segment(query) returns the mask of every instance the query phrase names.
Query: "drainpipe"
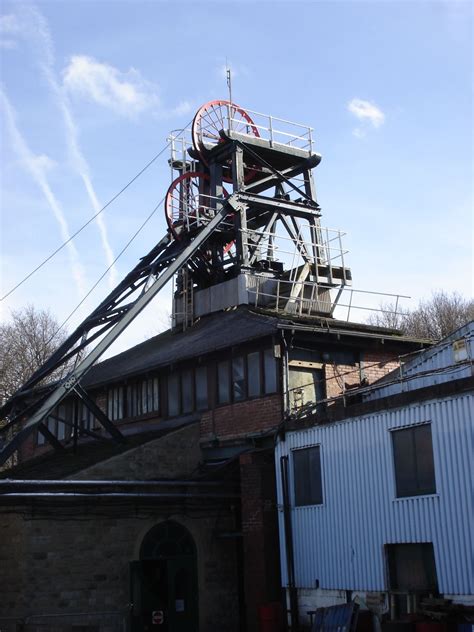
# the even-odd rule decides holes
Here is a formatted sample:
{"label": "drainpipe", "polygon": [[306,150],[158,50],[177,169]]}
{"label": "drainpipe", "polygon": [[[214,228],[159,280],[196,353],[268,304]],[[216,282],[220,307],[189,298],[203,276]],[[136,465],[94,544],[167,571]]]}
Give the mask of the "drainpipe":
{"label": "drainpipe", "polygon": [[295,584],[294,553],[293,548],[293,540],[292,527],[288,469],[289,467],[288,456],[281,456],[280,461],[281,478],[282,486],[284,523],[285,548],[287,572],[290,606],[291,628],[292,632],[299,632],[299,622],[298,599],[297,590]]}
{"label": "drainpipe", "polygon": [[282,343],[284,351],[282,360],[283,368],[283,419],[287,418],[290,412],[289,387],[289,368],[288,347],[287,342],[285,338],[284,330],[282,330]]}

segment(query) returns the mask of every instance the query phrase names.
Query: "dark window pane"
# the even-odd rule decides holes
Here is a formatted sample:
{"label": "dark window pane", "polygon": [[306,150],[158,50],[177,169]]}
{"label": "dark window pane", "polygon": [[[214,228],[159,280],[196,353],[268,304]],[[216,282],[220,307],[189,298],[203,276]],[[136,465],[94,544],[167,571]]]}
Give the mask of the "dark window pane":
{"label": "dark window pane", "polygon": [[232,364],[232,373],[233,395],[234,401],[240,401],[245,399],[245,386],[244,363],[244,357],[238,357],[233,359]]}
{"label": "dark window pane", "polygon": [[195,372],[196,403],[197,410],[206,410],[208,407],[208,394],[207,371],[207,367],[198,367]]}
{"label": "dark window pane", "polygon": [[145,379],[141,384],[141,392],[142,410],[142,414],[149,412],[148,405],[148,395],[147,382]]}
{"label": "dark window pane", "polygon": [[421,425],[394,431],[392,433],[397,498],[432,493],[436,492],[431,432],[430,424]]}
{"label": "dark window pane", "polygon": [[221,404],[229,403],[230,399],[229,372],[229,361],[223,361],[218,363],[218,403]]}
{"label": "dark window pane", "polygon": [[274,356],[273,348],[264,350],[264,381],[265,379],[264,389],[266,394],[275,393],[277,390],[277,364],[276,360]]}
{"label": "dark window pane", "polygon": [[170,417],[178,415],[180,412],[179,385],[179,374],[173,374],[168,377],[168,414]]}
{"label": "dark window pane", "polygon": [[[49,417],[48,416],[46,425],[48,429],[52,434],[56,436],[56,421],[53,417]],[[53,415],[57,415],[57,409],[53,411]]]}
{"label": "dark window pane", "polygon": [[397,496],[405,496],[410,495],[416,487],[416,479],[415,456],[412,432],[411,428],[392,432],[394,455]]}
{"label": "dark window pane", "polygon": [[57,431],[57,436],[58,440],[64,440],[65,438],[65,425],[63,422],[59,421],[58,420]]}
{"label": "dark window pane", "polygon": [[295,505],[300,506],[318,504],[323,504],[320,450],[320,446],[297,450],[293,451],[294,478],[295,490]]}
{"label": "dark window pane", "polygon": [[413,591],[431,591],[435,593],[438,591],[434,551],[432,543],[410,543],[408,544],[393,544],[387,545],[387,551],[389,572],[390,588],[394,590]]}
{"label": "dark window pane", "polygon": [[255,352],[248,355],[248,393],[249,397],[259,396],[261,391],[260,363],[260,352]]}
{"label": "dark window pane", "polygon": [[436,491],[435,486],[434,464],[433,455],[431,433],[431,427],[428,425],[422,425],[414,428],[415,449],[416,457],[417,473],[419,493],[422,494],[434,493]]}
{"label": "dark window pane", "polygon": [[37,435],[37,445],[39,445],[40,446],[45,444],[45,438],[38,430]]}
{"label": "dark window pane", "polygon": [[188,413],[192,412],[194,408],[193,401],[193,375],[192,370],[185,370],[182,374],[182,407],[183,413]]}
{"label": "dark window pane", "polygon": [[153,382],[153,410],[155,411],[159,411],[159,379],[154,377]]}
{"label": "dark window pane", "polygon": [[91,415],[89,410],[84,403],[81,402],[80,407],[80,424],[82,428],[89,430],[91,429]]}

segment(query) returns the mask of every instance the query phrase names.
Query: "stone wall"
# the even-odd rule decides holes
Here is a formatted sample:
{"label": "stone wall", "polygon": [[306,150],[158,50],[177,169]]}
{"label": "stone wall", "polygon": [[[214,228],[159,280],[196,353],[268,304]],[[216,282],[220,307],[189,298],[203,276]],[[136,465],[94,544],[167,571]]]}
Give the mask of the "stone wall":
{"label": "stone wall", "polygon": [[26,621],[25,630],[74,631],[92,629],[108,632],[123,629],[130,597],[129,563],[138,558],[140,545],[147,531],[164,519],[172,519],[186,527],[194,538],[197,547],[200,626],[201,632],[209,632],[221,629],[232,631],[238,629],[238,613],[236,551],[235,540],[216,538],[216,530],[235,530],[233,518],[215,510],[202,515],[171,515],[156,511],[145,517],[135,517],[136,509],[132,506],[122,510],[124,515],[99,515],[86,511],[69,517],[62,509],[56,508],[48,513],[27,507],[23,508],[23,515],[0,513],[0,580],[2,597],[0,601],[0,631],[13,632],[20,621]]}
{"label": "stone wall", "polygon": [[194,423],[173,431],[160,438],[148,442],[124,453],[101,462],[69,477],[76,480],[139,480],[162,479],[178,479],[189,478],[197,468],[202,459],[202,455],[199,445],[199,423]]}
{"label": "stone wall", "polygon": [[[122,629],[130,599],[129,563],[139,558],[139,549],[144,536],[152,527],[162,521],[172,519],[186,527],[194,539],[197,551],[199,595],[200,631],[237,630],[239,618],[238,606],[237,547],[235,539],[220,539],[218,532],[235,532],[238,527],[231,511],[225,508],[177,510],[169,505],[141,507],[131,500],[120,506],[87,505],[79,501],[71,506],[61,505],[50,506],[30,504],[12,513],[10,508],[0,508],[0,632],[14,631],[19,620],[28,620],[24,631],[110,632]],[[197,468],[201,459],[199,444],[199,423],[194,423],[81,471],[71,478],[78,480],[137,480],[189,478]],[[1,620],[5,617],[14,617],[11,621]]]}

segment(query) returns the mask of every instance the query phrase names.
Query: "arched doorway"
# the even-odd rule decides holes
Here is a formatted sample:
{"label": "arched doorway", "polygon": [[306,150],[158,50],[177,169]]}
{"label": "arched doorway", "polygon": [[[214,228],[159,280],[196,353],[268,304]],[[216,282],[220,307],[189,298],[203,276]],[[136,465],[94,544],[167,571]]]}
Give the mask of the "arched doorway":
{"label": "arched doorway", "polygon": [[198,601],[197,558],[194,540],[186,528],[174,521],[165,521],[152,528],[145,536],[140,548],[140,560],[131,564],[131,597],[132,605],[131,628],[133,632],[198,632]]}

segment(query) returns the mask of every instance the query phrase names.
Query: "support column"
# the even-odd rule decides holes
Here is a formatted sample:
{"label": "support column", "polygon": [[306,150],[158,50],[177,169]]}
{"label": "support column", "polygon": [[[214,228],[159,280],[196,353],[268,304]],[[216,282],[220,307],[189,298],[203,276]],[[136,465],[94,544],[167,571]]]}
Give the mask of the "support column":
{"label": "support column", "polygon": [[242,454],[240,459],[241,494],[243,545],[243,568],[247,625],[247,632],[259,632],[258,609],[260,605],[281,601],[280,564],[274,457],[272,450]]}

